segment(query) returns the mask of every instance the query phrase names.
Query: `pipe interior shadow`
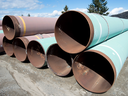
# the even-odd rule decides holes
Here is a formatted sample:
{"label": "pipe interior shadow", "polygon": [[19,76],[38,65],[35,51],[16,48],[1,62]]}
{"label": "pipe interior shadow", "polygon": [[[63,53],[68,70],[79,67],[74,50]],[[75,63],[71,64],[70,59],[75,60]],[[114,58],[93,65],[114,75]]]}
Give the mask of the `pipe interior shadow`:
{"label": "pipe interior shadow", "polygon": [[52,45],[51,45],[47,52],[47,61],[50,68],[56,75],[62,76],[66,76],[71,72],[71,68],[72,62],[70,54],[63,51],[58,45],[59,44],[54,44]]}
{"label": "pipe interior shadow", "polygon": [[[60,16],[56,24],[55,31],[55,35],[59,45],[60,46],[66,50],[70,50],[68,49],[70,45],[71,48],[70,49],[74,48],[78,48],[82,46],[86,46],[87,45],[90,38],[90,27],[87,20],[86,19],[83,15],[79,13],[74,11],[69,11],[71,12],[67,12]],[[64,46],[64,43],[66,42],[62,42],[64,41],[68,42],[68,45]],[[76,47],[74,47],[76,43],[77,41],[79,45]],[[70,38],[74,39],[71,42]],[[74,50],[75,51],[78,49]]]}
{"label": "pipe interior shadow", "polygon": [[114,71],[111,65],[108,60],[101,55],[97,53],[93,52],[85,52],[79,55],[75,58],[75,62],[73,64],[73,72],[77,81],[78,81],[80,85],[84,87],[86,89],[93,92],[100,93],[101,91],[101,93],[106,91],[113,85],[114,81]]}
{"label": "pipe interior shadow", "polygon": [[28,45],[27,49],[28,57],[28,58],[32,65],[38,68],[40,68],[44,67],[45,63],[45,54],[44,50],[42,46],[39,42],[35,41],[31,41]]}

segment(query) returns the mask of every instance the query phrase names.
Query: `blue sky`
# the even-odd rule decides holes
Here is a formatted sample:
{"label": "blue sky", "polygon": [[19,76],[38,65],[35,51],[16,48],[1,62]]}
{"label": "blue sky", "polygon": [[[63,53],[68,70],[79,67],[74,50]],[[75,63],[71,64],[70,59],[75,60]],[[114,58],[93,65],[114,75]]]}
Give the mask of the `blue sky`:
{"label": "blue sky", "polygon": [[[0,0],[0,19],[1,19],[6,15],[12,15],[21,16],[23,14],[25,16],[27,16],[29,13],[31,16],[38,17],[59,17],[61,14],[61,12],[65,6],[66,5],[68,6],[69,10],[76,10],[84,12],[87,12],[88,5],[92,3],[92,0]],[[128,11],[128,0],[105,0],[108,2],[107,6],[109,9],[110,15],[116,14],[126,11]]]}

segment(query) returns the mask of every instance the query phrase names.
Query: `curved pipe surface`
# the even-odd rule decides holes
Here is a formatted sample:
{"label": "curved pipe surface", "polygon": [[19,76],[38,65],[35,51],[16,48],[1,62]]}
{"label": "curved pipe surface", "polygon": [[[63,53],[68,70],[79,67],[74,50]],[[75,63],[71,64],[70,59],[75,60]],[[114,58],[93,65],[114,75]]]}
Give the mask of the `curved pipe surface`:
{"label": "curved pipe surface", "polygon": [[80,52],[84,50],[89,47],[91,47],[102,42],[119,34],[128,30],[128,20],[126,19],[122,19],[114,17],[103,16],[98,14],[89,13],[85,13],[78,11],[67,11],[59,17],[55,25],[55,37],[59,46],[65,51],[69,53],[75,54]]}
{"label": "curved pipe surface", "polygon": [[38,68],[40,68],[46,65],[45,61],[46,61],[45,55],[47,50],[50,45],[56,43],[55,37],[50,37],[52,38],[48,38],[42,39],[34,40],[29,43],[27,48],[28,58],[32,65]]}
{"label": "curved pipe surface", "polygon": [[111,88],[118,76],[121,69],[122,68],[125,61],[128,55],[128,45],[127,43],[128,31],[117,36],[90,49],[78,55],[74,60],[74,62],[72,66],[73,72],[76,79],[81,86],[90,91],[98,93],[102,93],[107,91]]}
{"label": "curved pipe surface", "polygon": [[28,60],[27,53],[27,46],[30,41],[37,39],[41,39],[42,37],[43,36],[39,34],[37,35],[29,36],[21,37],[17,37],[13,42],[14,54],[19,61],[24,61]]}
{"label": "curved pipe surface", "polygon": [[0,30],[2,30],[2,26],[0,26]]}
{"label": "curved pipe surface", "polygon": [[0,33],[0,52],[3,52],[4,51],[3,47],[3,43],[4,33]]}
{"label": "curved pipe surface", "polygon": [[2,20],[0,20],[0,26],[2,26]]}
{"label": "curved pipe surface", "polygon": [[71,69],[72,61],[71,57],[69,53],[67,53],[61,49],[58,45],[59,44],[52,44],[47,50],[46,56],[47,62],[47,63],[49,67],[53,72],[54,73],[59,76],[66,76],[70,73],[72,68]]}
{"label": "curved pipe surface", "polygon": [[4,35],[3,40],[3,46],[5,53],[9,56],[13,56],[14,54],[13,47],[13,43],[12,45],[13,40],[8,40]]}
{"label": "curved pipe surface", "polygon": [[2,24],[3,28],[6,38],[8,38],[10,40],[15,38],[16,37],[20,37],[25,36],[38,34],[45,33],[53,33],[54,31],[55,21],[56,23],[57,18],[51,18],[37,17],[33,17],[17,16],[13,16],[7,15],[3,18],[3,22]]}

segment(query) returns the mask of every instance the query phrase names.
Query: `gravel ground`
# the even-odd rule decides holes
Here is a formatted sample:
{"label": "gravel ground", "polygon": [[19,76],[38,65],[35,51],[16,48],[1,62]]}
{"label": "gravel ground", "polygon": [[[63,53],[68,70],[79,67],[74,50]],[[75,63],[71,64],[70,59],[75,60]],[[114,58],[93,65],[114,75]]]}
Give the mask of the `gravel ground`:
{"label": "gravel ground", "polygon": [[76,81],[73,75],[66,77],[59,77],[52,73],[52,71],[48,68],[44,67],[46,68],[39,69],[35,68],[31,63],[23,62],[18,61],[15,57],[9,57],[9,56],[5,54],[1,54],[0,57],[0,96],[128,96],[128,59],[126,60],[124,65],[116,81],[112,87],[111,89],[104,93],[100,94],[93,93],[86,90],[81,87]]}

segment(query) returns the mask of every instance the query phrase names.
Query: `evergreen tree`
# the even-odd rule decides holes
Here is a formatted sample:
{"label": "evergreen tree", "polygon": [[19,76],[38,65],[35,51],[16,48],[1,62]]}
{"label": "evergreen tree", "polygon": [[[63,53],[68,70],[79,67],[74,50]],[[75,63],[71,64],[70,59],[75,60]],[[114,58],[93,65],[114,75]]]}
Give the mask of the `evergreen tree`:
{"label": "evergreen tree", "polygon": [[109,8],[107,8],[106,4],[107,6],[107,1],[103,0],[92,0],[92,2],[89,6],[89,8],[87,8],[89,13],[97,13],[103,15],[108,15],[110,13],[108,12],[107,12]]}
{"label": "evergreen tree", "polygon": [[23,15],[24,14],[20,15],[23,16]]}
{"label": "evergreen tree", "polygon": [[65,12],[68,11],[68,7],[67,4],[64,8],[64,11],[61,12],[63,13]]}
{"label": "evergreen tree", "polygon": [[28,17],[30,17],[30,14],[28,14]]}

